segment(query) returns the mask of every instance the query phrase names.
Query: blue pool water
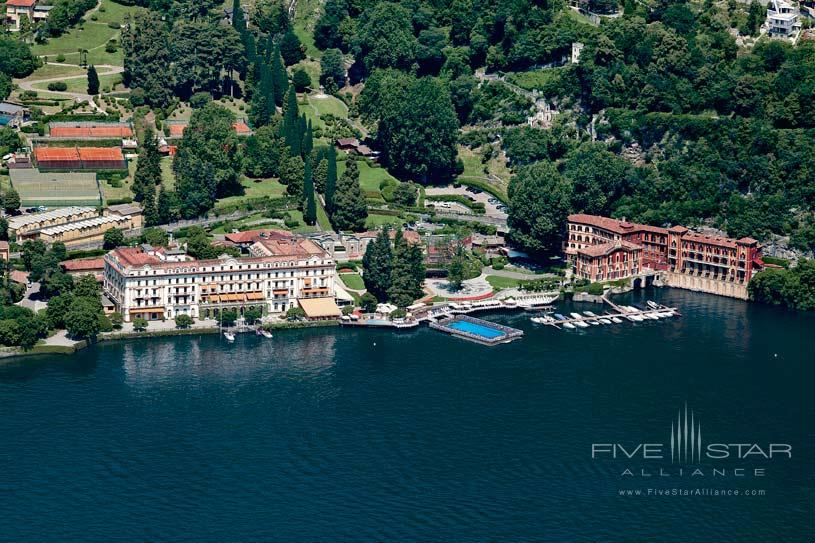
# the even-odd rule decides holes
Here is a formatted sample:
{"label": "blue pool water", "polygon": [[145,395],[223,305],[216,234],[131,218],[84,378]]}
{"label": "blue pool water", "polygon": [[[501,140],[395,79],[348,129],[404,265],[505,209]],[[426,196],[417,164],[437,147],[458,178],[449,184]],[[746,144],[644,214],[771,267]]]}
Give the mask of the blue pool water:
{"label": "blue pool water", "polygon": [[505,335],[503,331],[467,321],[456,321],[448,325],[450,328],[476,335],[489,339],[493,339]]}

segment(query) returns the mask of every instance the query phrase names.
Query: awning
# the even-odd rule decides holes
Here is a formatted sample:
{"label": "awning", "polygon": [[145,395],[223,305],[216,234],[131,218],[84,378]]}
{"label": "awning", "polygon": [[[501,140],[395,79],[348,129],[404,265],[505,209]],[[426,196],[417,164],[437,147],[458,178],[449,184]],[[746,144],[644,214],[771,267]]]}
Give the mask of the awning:
{"label": "awning", "polygon": [[164,309],[161,307],[153,307],[151,308],[138,308],[130,309],[129,312],[131,314],[155,313],[164,313]]}
{"label": "awning", "polygon": [[264,299],[263,293],[259,292],[250,292],[246,294],[247,301],[248,300],[260,300]]}
{"label": "awning", "polygon": [[332,297],[325,297],[323,298],[304,298],[298,299],[299,304],[306,314],[307,318],[317,318],[338,317],[341,315],[341,311]]}

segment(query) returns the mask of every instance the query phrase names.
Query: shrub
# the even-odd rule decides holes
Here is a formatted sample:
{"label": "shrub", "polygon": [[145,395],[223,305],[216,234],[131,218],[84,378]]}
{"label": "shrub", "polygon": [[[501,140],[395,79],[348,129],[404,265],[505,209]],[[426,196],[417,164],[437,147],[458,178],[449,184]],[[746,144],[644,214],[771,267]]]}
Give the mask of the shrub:
{"label": "shrub", "polygon": [[194,319],[188,315],[182,314],[175,317],[175,323],[177,328],[181,329],[185,329],[190,327],[194,323]]}
{"label": "shrub", "polygon": [[51,91],[66,91],[67,89],[67,83],[66,83],[62,81],[58,81],[56,82],[52,82],[47,85],[48,90]]}
{"label": "shrub", "polygon": [[65,62],[66,58],[65,55],[60,53],[56,57],[56,62],[61,62],[59,63]]}
{"label": "shrub", "polygon": [[141,317],[136,317],[133,321],[133,325],[134,331],[138,332],[142,332],[146,330],[148,326],[148,321]]}
{"label": "shrub", "polygon": [[203,107],[213,99],[209,92],[198,92],[193,94],[189,100],[189,104],[191,108],[195,109],[199,109]]}
{"label": "shrub", "polygon": [[120,23],[111,21],[111,22],[108,23],[108,26],[113,29],[118,29],[121,27]]}

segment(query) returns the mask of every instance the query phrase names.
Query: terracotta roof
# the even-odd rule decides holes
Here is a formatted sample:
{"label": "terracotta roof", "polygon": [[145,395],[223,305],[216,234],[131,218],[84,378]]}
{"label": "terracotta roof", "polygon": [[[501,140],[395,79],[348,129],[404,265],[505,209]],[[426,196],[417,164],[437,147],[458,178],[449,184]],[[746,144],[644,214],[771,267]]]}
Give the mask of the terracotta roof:
{"label": "terracotta roof", "polygon": [[121,149],[117,147],[79,147],[78,152],[82,161],[123,161],[124,159]]}
{"label": "terracotta roof", "polygon": [[7,241],[0,241],[0,251],[8,251],[9,249],[9,242]]}
{"label": "terracotta roof", "polygon": [[737,240],[738,245],[739,244],[750,245],[756,244],[759,242],[758,241],[752,238],[748,237],[744,237]]}
{"label": "terracotta roof", "polygon": [[104,259],[100,257],[101,258],[94,258],[71,260],[59,262],[65,272],[87,271],[100,270],[104,268]]}
{"label": "terracotta roof", "polygon": [[641,224],[600,216],[585,214],[570,214],[567,219],[569,222],[578,223],[595,227],[619,234],[627,234],[639,231],[645,231],[663,234],[667,234],[668,230],[664,228]]}
{"label": "terracotta roof", "polygon": [[34,154],[37,161],[80,161],[80,156],[78,150],[73,147],[34,147]]}
{"label": "terracotta roof", "polygon": [[183,131],[187,126],[186,122],[181,124],[170,124],[169,129],[170,136],[178,137],[183,136]]}
{"label": "terracotta roof", "polygon": [[28,272],[17,270],[12,270],[9,274],[9,278],[14,282],[22,284],[26,284],[28,281],[28,276],[29,276]]}
{"label": "terracotta roof", "polygon": [[224,236],[227,241],[237,244],[242,243],[248,243],[258,241],[261,239],[289,239],[293,237],[291,232],[281,230],[267,229],[258,229],[256,230],[252,230],[234,233],[229,233]]}
{"label": "terracotta roof", "polygon": [[50,135],[53,137],[75,137],[79,138],[94,137],[129,138],[133,136],[133,131],[129,126],[121,125],[114,125],[106,126],[102,125],[100,126],[54,126],[50,128]]}
{"label": "terracotta roof", "polygon": [[337,140],[337,145],[342,146],[340,147],[346,146],[350,146],[355,147],[359,145],[359,141],[355,138],[341,138]]}
{"label": "terracotta roof", "polygon": [[317,244],[311,240],[303,238],[298,239],[293,237],[286,239],[259,239],[255,245],[261,245],[270,256],[306,256],[316,254],[324,254],[325,250]]}
{"label": "terracotta roof", "polygon": [[629,251],[627,252],[642,250],[641,246],[625,241],[619,240],[617,241],[595,245],[583,248],[578,250],[578,254],[585,255],[591,257],[599,257],[606,256],[618,250]]}
{"label": "terracotta roof", "polygon": [[736,248],[737,245],[735,240],[719,236],[710,236],[690,231],[684,234],[681,239],[684,241],[729,248]]}
{"label": "terracotta roof", "polygon": [[247,124],[239,121],[233,124],[233,128],[234,128],[237,134],[243,135],[250,134],[251,130]]}
{"label": "terracotta roof", "polygon": [[25,7],[32,7],[36,2],[36,0],[6,0],[6,6]]}

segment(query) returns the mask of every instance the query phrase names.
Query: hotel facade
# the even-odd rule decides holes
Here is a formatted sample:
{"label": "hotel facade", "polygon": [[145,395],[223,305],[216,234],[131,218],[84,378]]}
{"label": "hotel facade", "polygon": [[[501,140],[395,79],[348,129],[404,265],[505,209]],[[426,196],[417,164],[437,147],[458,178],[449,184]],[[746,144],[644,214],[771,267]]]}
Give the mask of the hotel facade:
{"label": "hotel facade", "polygon": [[663,228],[593,215],[573,214],[568,217],[567,238],[564,244],[564,252],[571,263],[574,275],[595,282],[641,277],[652,277],[670,286],[746,299],[748,295],[746,287],[754,273],[767,266],[761,259],[761,247],[756,240],[748,237],[737,239],[700,234],[682,226]]}
{"label": "hotel facade", "polygon": [[181,314],[201,319],[216,318],[223,310],[236,310],[240,316],[249,307],[259,308],[264,315],[281,314],[294,307],[302,307],[309,318],[336,318],[341,313],[334,300],[335,262],[323,249],[308,239],[292,238],[288,240],[260,240],[250,248],[250,256],[237,258],[228,256],[210,260],[195,260],[181,251],[147,246],[118,248],[105,256],[103,289],[127,322],[137,317],[153,320],[172,319]]}

